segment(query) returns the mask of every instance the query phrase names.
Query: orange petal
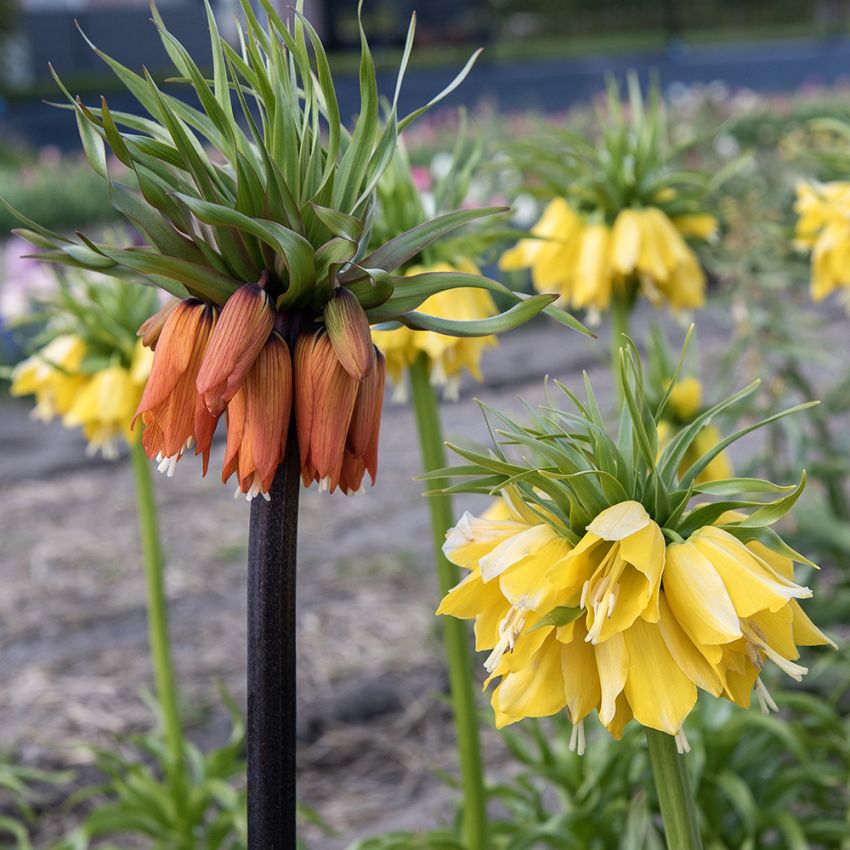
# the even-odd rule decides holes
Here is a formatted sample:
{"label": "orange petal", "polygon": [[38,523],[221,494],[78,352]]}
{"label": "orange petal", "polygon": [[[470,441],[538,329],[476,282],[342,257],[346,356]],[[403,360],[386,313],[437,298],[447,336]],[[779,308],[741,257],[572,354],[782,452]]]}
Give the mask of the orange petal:
{"label": "orange petal", "polygon": [[221,413],[240,387],[259,352],[265,344],[274,324],[275,314],[268,296],[257,284],[246,284],[239,288],[226,302],[210,342],[197,382],[197,389],[209,411],[216,416]]}
{"label": "orange petal", "polygon": [[313,389],[312,419],[309,437],[310,451],[309,460],[320,480],[327,478],[331,493],[339,483],[347,435],[355,404],[359,385],[341,366],[327,335],[321,333],[315,340],[310,361],[306,366],[312,371]]}
{"label": "orange petal", "polygon": [[227,438],[222,473],[222,483],[226,483],[239,466],[239,453],[243,438],[245,422],[245,398],[244,391],[240,389],[229,402],[226,410],[227,422]]}
{"label": "orange petal", "polygon": [[211,309],[194,299],[188,299],[177,303],[166,318],[158,340],[150,375],[138,406],[134,420],[142,413],[160,405],[171,395],[180,379],[186,371],[192,358],[200,328],[207,316],[209,321],[215,321]]}
{"label": "orange petal", "polygon": [[325,306],[323,313],[323,319],[330,340],[339,361],[348,374],[357,381],[363,381],[372,370],[375,362],[375,349],[372,343],[371,334],[368,320],[356,297],[347,289],[339,288]]}
{"label": "orange petal", "polygon": [[171,314],[182,302],[176,298],[171,300],[163,307],[143,322],[138,329],[137,334],[141,339],[143,345],[154,350],[161,335],[166,322]]}
{"label": "orange petal", "polygon": [[[260,478],[262,491],[268,492],[278,466],[282,460],[287,438],[292,402],[292,368],[288,346],[278,334],[272,333],[246,378],[244,388],[246,404],[245,429],[245,444],[250,448],[250,459],[253,469]],[[240,479],[244,480],[242,463],[240,457]]]}
{"label": "orange petal", "polygon": [[373,425],[375,418],[380,419],[384,386],[384,375],[383,358],[381,354],[381,368],[374,368],[358,389],[357,397],[347,437],[347,450],[355,457],[360,457],[365,454],[371,442],[374,430]]}
{"label": "orange petal", "polygon": [[[294,363],[294,376],[296,419],[297,433],[302,472],[305,477],[310,467],[310,436],[312,428],[313,408],[313,390],[314,378],[312,370],[313,349],[318,334],[311,334],[303,334],[296,340]],[[313,474],[303,479],[307,487],[314,479]]]}

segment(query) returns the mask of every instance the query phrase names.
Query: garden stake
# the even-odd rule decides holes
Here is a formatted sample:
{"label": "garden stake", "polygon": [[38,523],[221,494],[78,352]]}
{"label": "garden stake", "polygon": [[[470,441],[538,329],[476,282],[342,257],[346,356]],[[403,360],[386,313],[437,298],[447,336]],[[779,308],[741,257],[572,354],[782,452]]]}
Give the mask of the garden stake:
{"label": "garden stake", "polygon": [[[447,660],[464,799],[463,818],[464,846],[470,850],[487,850],[487,814],[477,715],[468,628],[462,620],[448,617],[442,624]],[[429,377],[429,357],[422,352],[409,368],[413,402],[421,450],[423,470],[429,472],[446,466],[442,431],[436,394]],[[439,494],[428,497],[440,594],[444,595],[460,580],[459,569],[447,559],[442,550],[446,532],[453,524],[454,517],[450,495]],[[431,489],[440,490],[448,484],[443,480],[429,481]]]}
{"label": "garden stake", "polygon": [[674,736],[646,727],[646,736],[665,829],[665,834],[668,850],[701,850],[702,846],[697,812],[690,781],[683,756],[678,753]]}
{"label": "garden stake", "polygon": [[184,755],[184,742],[168,627],[167,605],[164,584],[162,551],[158,532],[156,507],[149,462],[141,442],[137,440],[130,448],[136,489],[137,507],[146,579],[148,628],[151,657],[154,671],[156,694],[167,746],[170,754],[168,777],[178,818],[185,820],[186,788],[186,767]]}
{"label": "garden stake", "polygon": [[253,499],[251,506],[248,559],[248,643],[247,750],[248,772],[248,850],[294,850],[296,843],[295,737],[296,706],[295,603],[298,508],[300,485],[300,464],[295,424],[290,427],[284,460],[278,468],[270,492],[271,500]]}

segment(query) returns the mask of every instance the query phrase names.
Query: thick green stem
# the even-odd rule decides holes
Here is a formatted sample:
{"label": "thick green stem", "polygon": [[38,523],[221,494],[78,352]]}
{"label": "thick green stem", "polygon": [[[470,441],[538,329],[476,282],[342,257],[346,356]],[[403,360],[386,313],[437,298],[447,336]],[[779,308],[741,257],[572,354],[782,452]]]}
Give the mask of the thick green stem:
{"label": "thick green stem", "polygon": [[668,850],[701,850],[702,846],[697,811],[684,759],[678,752],[674,737],[659,731],[647,728],[646,733],[652,767],[659,798]]}
{"label": "thick green stem", "polygon": [[[486,802],[482,767],[477,713],[468,629],[465,622],[447,616],[442,624],[447,659],[464,797],[463,840],[468,850],[488,850]],[[440,417],[436,395],[430,382],[428,357],[422,353],[410,368],[413,405],[415,411],[424,471],[431,471],[446,466]],[[454,522],[451,498],[445,494],[429,497],[435,556],[440,592],[445,595],[460,579],[458,568],[446,559],[442,551],[446,531]],[[431,480],[428,486],[436,490],[447,486],[444,480]]]}
{"label": "thick green stem", "polygon": [[157,514],[149,462],[139,440],[133,446],[131,452],[136,489],[137,504],[146,581],[149,642],[154,673],[157,699],[170,759],[167,779],[171,785],[174,805],[178,818],[182,821],[185,816],[186,792],[186,772],[183,731],[179,713],[178,695],[171,652],[163,571],[164,562],[158,531]]}

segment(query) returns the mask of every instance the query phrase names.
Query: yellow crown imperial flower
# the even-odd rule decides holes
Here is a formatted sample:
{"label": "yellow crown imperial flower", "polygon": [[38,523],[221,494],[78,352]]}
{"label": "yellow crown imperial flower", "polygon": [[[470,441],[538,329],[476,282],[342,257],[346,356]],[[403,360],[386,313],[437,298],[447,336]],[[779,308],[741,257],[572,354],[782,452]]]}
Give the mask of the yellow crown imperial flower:
{"label": "yellow crown imperial flower", "polygon": [[[12,395],[35,394],[34,418],[49,420],[59,415],[66,428],[81,428],[87,441],[89,454],[101,453],[108,458],[118,457],[118,442],[135,443],[140,431],[132,432],[132,422],[151,370],[152,354],[135,337],[135,327],[154,312],[157,293],[148,289],[139,297],[134,286],[122,281],[96,282],[78,273],[58,280],[56,292],[41,306],[48,318],[44,335],[49,341],[12,371]],[[94,324],[90,318],[95,314],[107,320]]]}
{"label": "yellow crown imperial flower", "polygon": [[[716,223],[710,230],[692,217],[671,218],[663,210],[653,206],[621,209],[617,214],[611,226],[576,212],[564,198],[556,198],[549,203],[540,220],[531,230],[535,238],[524,239],[501,256],[500,267],[504,270],[531,268],[533,286],[540,292],[558,290],[564,302],[575,309],[607,310],[615,294],[631,295],[630,289],[634,287],[656,306],[666,301],[673,309],[683,310],[701,307],[704,303],[705,277],[695,254],[685,241],[684,235],[713,233]],[[698,218],[714,221],[713,217],[705,215]]]}
{"label": "yellow crown imperial flower", "polygon": [[[397,397],[403,400],[405,371],[422,352],[428,357],[432,384],[443,387],[445,397],[454,400],[458,397],[461,373],[466,370],[478,381],[482,380],[480,364],[483,352],[498,345],[497,337],[493,335],[478,337],[450,337],[430,331],[416,331],[406,327],[384,330],[379,327],[372,330],[372,340],[386,357],[387,371],[396,388]],[[422,309],[437,317],[473,321],[493,316],[497,309],[490,294],[484,290],[472,288],[457,288],[434,294],[423,303]],[[471,275],[480,274],[478,269],[470,260],[460,259],[454,264],[440,263],[430,266],[412,266],[407,273],[412,276],[423,273],[440,272],[458,272]]]}
{"label": "yellow crown imperial flower", "polygon": [[843,180],[824,184],[810,183],[800,183],[796,188],[796,201],[794,207],[798,215],[796,238],[799,248],[811,250],[811,296],[816,301],[821,301],[835,290],[850,286],[850,183]]}
{"label": "yellow crown imperial flower", "polygon": [[86,352],[85,340],[74,334],[62,334],[54,338],[39,351],[17,365],[12,372],[11,395],[18,396],[34,394],[36,398],[36,406],[33,411],[33,418],[48,421],[58,415],[63,415],[67,413],[87,379],[79,370]]}
{"label": "yellow crown imperial flower", "polygon": [[528,237],[502,255],[499,266],[504,270],[530,269],[533,285],[539,292],[557,290],[566,305],[598,312],[608,310],[615,300],[630,306],[638,293],[657,306],[666,303],[675,310],[693,309],[704,304],[705,276],[697,257],[685,239],[709,240],[717,230],[717,220],[703,208],[710,186],[709,176],[686,172],[674,164],[674,147],[667,138],[666,120],[656,85],[645,102],[636,77],[628,76],[628,113],[621,107],[619,87],[613,80],[608,89],[607,112],[599,129],[599,140],[582,140],[573,133],[555,128],[536,139],[515,144],[511,152],[520,172],[534,179],[535,192],[548,203]]}
{"label": "yellow crown imperial flower", "polygon": [[[759,676],[769,660],[798,681],[807,670],[799,662],[799,646],[832,643],[807,617],[799,603],[813,594],[794,579],[794,562],[812,564],[785,544],[770,526],[796,502],[806,482],[787,488],[751,478],[698,483],[699,475],[729,442],[802,406],[737,431],[683,469],[682,459],[707,420],[755,390],[755,384],[697,415],[659,452],[655,427],[670,399],[682,365],[681,361],[663,398],[651,408],[643,394],[644,380],[635,350],[621,351],[618,379],[626,407],[616,441],[608,436],[589,382],[586,403],[569,394],[578,412],[568,413],[548,404],[529,428],[498,414],[502,439],[489,454],[454,448],[468,463],[459,469],[437,470],[432,476],[468,479],[452,489],[501,493],[503,503],[479,519],[468,514],[448,533],[445,550],[448,559],[471,572],[444,599],[437,612],[475,620],[476,648],[491,651],[485,664],[491,680],[500,680],[491,697],[498,726],[567,709],[574,727],[573,748],[584,749],[583,719],[594,710],[616,738],[630,720],[675,736],[681,751],[689,749],[682,726],[696,702],[698,689],[747,707],[754,692],[765,711],[775,706]],[[522,445],[522,461],[512,462],[505,449]],[[754,504],[752,495],[776,496]]]}

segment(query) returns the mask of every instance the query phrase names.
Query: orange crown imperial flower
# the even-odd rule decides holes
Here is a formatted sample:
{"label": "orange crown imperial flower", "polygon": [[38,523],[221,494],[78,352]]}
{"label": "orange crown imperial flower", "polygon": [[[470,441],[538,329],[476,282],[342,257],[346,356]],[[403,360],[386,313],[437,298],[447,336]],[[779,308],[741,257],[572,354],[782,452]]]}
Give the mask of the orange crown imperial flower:
{"label": "orange crown imperial flower", "polygon": [[384,357],[372,346],[374,365],[362,382],[356,380],[343,368],[327,332],[320,330],[314,333],[302,335],[297,342],[295,356],[295,382],[296,414],[303,480],[306,485],[318,480],[321,488],[333,492],[338,486],[346,493],[357,492],[367,469],[374,485],[377,469],[377,450],[385,369]]}
{"label": "orange crown imperial flower", "polygon": [[158,338],[150,377],[137,410],[134,423],[140,416],[145,427],[143,445],[149,457],[156,457],[160,464],[160,471],[173,475],[176,463],[186,449],[195,446],[196,454],[202,454],[206,473],[212,439],[217,419],[205,408],[196,392],[195,386],[205,353],[216,322],[217,312],[215,308],[191,297],[165,309],[169,312]]}
{"label": "orange crown imperial flower", "polygon": [[209,412],[215,416],[220,415],[241,386],[258,355],[268,339],[275,322],[275,314],[261,280],[261,284],[248,284],[241,287],[227,300],[209,343],[208,349],[196,382],[197,390]]}
{"label": "orange crown imperial flower", "polygon": [[[552,307],[556,294],[524,295],[479,274],[433,270],[410,276],[401,272],[435,242],[479,220],[505,213],[505,208],[460,209],[424,217],[403,231],[374,240],[377,188],[401,133],[424,109],[399,117],[396,101],[386,111],[380,108],[373,61],[364,34],[360,78],[360,110],[352,128],[344,127],[325,52],[317,33],[300,13],[284,22],[269,0],[261,0],[267,28],[247,3],[239,40],[253,46],[242,60],[222,62],[210,83],[152,7],[155,24],[180,77],[189,80],[199,105],[189,108],[155,84],[98,52],[140,100],[148,115],[140,122],[130,114],[111,112],[105,100],[89,108],[56,78],[77,117],[88,162],[104,180],[114,206],[132,222],[144,245],[56,234],[15,212],[45,260],[119,277],[130,275],[170,293],[176,300],[138,328],[143,344],[155,351],[152,377],[136,414],[144,422],[143,446],[168,474],[190,444],[207,462],[217,421],[226,410],[229,433],[223,477],[238,475],[239,490],[249,496],[267,493],[289,429],[294,390],[303,479],[347,492],[357,491],[367,471],[374,482],[385,364],[370,340],[370,326],[397,327],[466,339],[492,336],[515,328],[544,311],[568,327],[587,333],[576,319]],[[509,306],[493,316],[429,315],[428,298],[461,286],[502,294]],[[134,178],[125,184],[102,168],[108,146]],[[208,20],[213,56],[235,57],[211,15]],[[270,132],[260,134],[246,104],[253,101],[264,115],[277,117]],[[427,104],[426,109],[453,91],[474,64],[474,55],[455,80]],[[305,156],[280,156],[281,147],[308,152]],[[243,117],[225,94],[236,91]],[[270,68],[278,84],[266,86]],[[412,49],[413,25],[405,49]]]}
{"label": "orange crown imperial flower", "polygon": [[227,444],[222,475],[223,484],[236,472],[238,480],[237,496],[241,491],[249,500],[260,493],[266,500],[277,468],[283,457],[287,439],[291,413],[292,395],[292,367],[289,347],[279,334],[273,332],[260,351],[244,381],[227,406]]}

